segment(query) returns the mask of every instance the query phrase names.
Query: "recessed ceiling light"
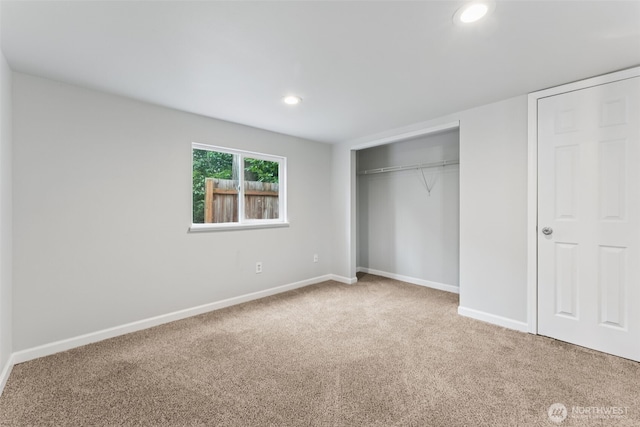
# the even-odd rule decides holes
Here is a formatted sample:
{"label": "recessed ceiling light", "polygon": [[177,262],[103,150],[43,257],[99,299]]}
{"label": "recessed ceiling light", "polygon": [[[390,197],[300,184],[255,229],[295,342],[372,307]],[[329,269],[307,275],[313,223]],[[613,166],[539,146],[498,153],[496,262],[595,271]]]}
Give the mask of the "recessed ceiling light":
{"label": "recessed ceiling light", "polygon": [[477,4],[472,4],[465,8],[463,12],[460,16],[460,20],[464,23],[469,23],[474,22],[480,19],[486,15],[488,8],[485,4],[479,3]]}
{"label": "recessed ceiling light", "polygon": [[474,1],[466,4],[456,11],[453,19],[456,24],[460,23],[465,24],[475,22],[486,16],[495,9],[495,1],[489,0],[483,1]]}
{"label": "recessed ceiling light", "polygon": [[295,105],[299,104],[302,100],[299,96],[291,95],[283,98],[283,102],[289,105]]}

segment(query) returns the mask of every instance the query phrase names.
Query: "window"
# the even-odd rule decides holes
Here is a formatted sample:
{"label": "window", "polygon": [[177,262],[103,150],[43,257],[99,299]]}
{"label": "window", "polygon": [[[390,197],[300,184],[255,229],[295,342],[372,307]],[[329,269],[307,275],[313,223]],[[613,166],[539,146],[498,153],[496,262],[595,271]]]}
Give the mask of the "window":
{"label": "window", "polygon": [[287,225],[286,206],[286,158],[282,157],[193,143],[192,148],[192,230],[218,230],[234,228],[261,228]]}

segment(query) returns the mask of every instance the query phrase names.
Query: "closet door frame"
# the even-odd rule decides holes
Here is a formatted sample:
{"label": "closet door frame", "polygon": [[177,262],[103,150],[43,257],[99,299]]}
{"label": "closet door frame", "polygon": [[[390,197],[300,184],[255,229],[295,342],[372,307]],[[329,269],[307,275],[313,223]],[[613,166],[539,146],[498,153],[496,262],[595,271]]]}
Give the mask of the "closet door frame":
{"label": "closet door frame", "polygon": [[420,129],[374,140],[352,147],[350,151],[354,152],[373,147],[407,140],[436,133],[444,132],[450,130],[460,129],[460,121],[456,120],[457,121],[450,122],[443,124]]}
{"label": "closet door frame", "polygon": [[422,127],[394,135],[379,138],[360,144],[354,146],[349,148],[350,160],[350,187],[351,189],[349,198],[350,202],[350,216],[349,220],[350,228],[349,234],[350,238],[350,245],[348,253],[350,260],[349,266],[352,275],[352,279],[347,279],[350,284],[356,283],[357,263],[357,252],[359,249],[357,246],[357,203],[356,184],[357,180],[356,161],[356,152],[365,149],[387,144],[404,141],[418,137],[451,130],[460,130],[460,121],[456,120],[436,125]]}
{"label": "closet door frame", "polygon": [[626,79],[640,76],[640,66],[603,75],[539,91],[528,94],[528,181],[527,236],[527,316],[528,332],[538,334],[537,318],[538,308],[537,290],[538,282],[537,248],[538,240],[537,220],[538,212],[538,115],[537,107],[539,99]]}

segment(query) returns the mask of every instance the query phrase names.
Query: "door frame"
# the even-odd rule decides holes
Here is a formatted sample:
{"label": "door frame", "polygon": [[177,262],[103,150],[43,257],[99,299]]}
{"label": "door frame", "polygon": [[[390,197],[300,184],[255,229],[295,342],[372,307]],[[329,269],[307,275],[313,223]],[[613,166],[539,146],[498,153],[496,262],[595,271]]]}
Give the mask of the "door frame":
{"label": "door frame", "polygon": [[538,313],[538,264],[537,260],[538,242],[537,224],[538,210],[538,137],[537,133],[538,123],[538,114],[537,107],[539,99],[614,82],[640,76],[640,66],[562,85],[542,90],[528,94],[528,174],[527,229],[527,316],[528,332],[534,334],[538,333],[537,317]]}

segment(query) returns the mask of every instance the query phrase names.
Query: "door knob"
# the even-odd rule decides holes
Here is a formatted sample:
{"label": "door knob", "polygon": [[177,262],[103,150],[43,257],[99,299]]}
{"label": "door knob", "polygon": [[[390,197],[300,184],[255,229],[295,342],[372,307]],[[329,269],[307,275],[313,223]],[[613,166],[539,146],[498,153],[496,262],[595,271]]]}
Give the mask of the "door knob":
{"label": "door knob", "polygon": [[544,235],[551,235],[553,233],[553,229],[550,227],[545,227],[541,230]]}

